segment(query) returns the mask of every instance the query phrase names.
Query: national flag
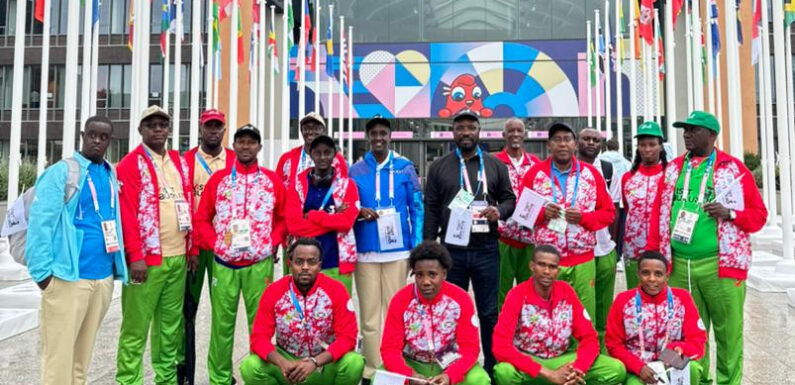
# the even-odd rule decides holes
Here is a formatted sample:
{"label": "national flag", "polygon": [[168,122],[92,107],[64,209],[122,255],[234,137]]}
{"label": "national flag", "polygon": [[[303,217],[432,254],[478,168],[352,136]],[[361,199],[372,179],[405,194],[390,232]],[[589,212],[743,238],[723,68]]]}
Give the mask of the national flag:
{"label": "national flag", "polygon": [[244,60],[244,52],[243,48],[244,48],[242,28],[241,17],[239,8],[237,8],[238,15],[237,32],[237,44],[238,48],[237,53],[237,63],[242,64]]}
{"label": "national flag", "polygon": [[46,1],[44,0],[36,0],[34,10],[34,16],[36,20],[43,23],[44,21],[44,7],[47,6]]}
{"label": "national flag", "polygon": [[[634,34],[630,38],[634,39],[635,52],[633,53],[636,60],[639,60],[641,57],[641,53],[640,36],[639,27],[633,28]],[[638,5],[636,0],[631,0],[630,5],[632,9],[631,11],[633,19],[631,22],[638,26],[639,26],[640,14]]]}
{"label": "national flag", "polygon": [[166,38],[167,35],[170,31],[171,23],[174,17],[172,13],[171,0],[163,0],[161,8],[161,31],[160,38],[161,58],[165,58],[167,49]]}
{"label": "national flag", "polygon": [[344,29],[341,32],[340,40],[340,44],[339,63],[341,69],[342,67],[342,78],[339,80],[342,85],[342,89],[344,90],[347,84],[347,68],[346,64],[347,60],[347,42]]}
{"label": "national flag", "polygon": [[756,65],[758,63],[761,52],[761,39],[760,32],[762,27],[761,22],[761,0],[755,0],[753,7],[754,14],[753,18],[752,31],[752,65]]}
{"label": "national flag", "polygon": [[788,26],[795,22],[795,0],[787,0],[784,5],[784,12],[785,26]]}
{"label": "national flag", "polygon": [[[672,0],[673,12],[673,16],[672,21],[674,29],[676,28],[677,20],[678,17],[681,12],[683,4],[684,4],[684,0]],[[688,8],[688,12],[689,14],[689,10]]]}
{"label": "national flag", "polygon": [[658,68],[658,73],[661,81],[664,80],[665,75],[666,71],[665,67],[664,50],[662,36],[660,29],[659,23],[657,23],[655,31],[657,38],[657,45],[656,50],[657,48]]}
{"label": "national flag", "polygon": [[258,60],[257,49],[260,43],[259,41],[260,19],[260,2],[257,0],[252,0],[252,26],[250,34],[249,65],[250,70],[254,69]]}
{"label": "national flag", "polygon": [[133,47],[133,41],[134,23],[135,19],[134,14],[135,0],[129,0],[128,17],[128,23],[127,46],[130,51]]}
{"label": "national flag", "polygon": [[715,0],[710,0],[710,14],[711,26],[710,30],[712,35],[712,52],[714,58],[720,51],[721,47],[721,43],[719,29],[719,13],[717,5]]}
{"label": "national flag", "polygon": [[289,55],[292,49],[295,44],[294,39],[294,32],[295,24],[292,3],[292,1],[287,1],[285,2],[287,9],[287,24],[288,22],[287,29],[288,33],[287,36],[288,40],[287,55]]}
{"label": "national flag", "polygon": [[278,56],[276,37],[273,27],[273,23],[271,23],[269,27],[267,45],[268,55],[272,58],[271,63],[273,71],[277,74],[279,73]]}
{"label": "national flag", "polygon": [[620,1],[615,5],[618,6],[619,16],[618,27],[618,40],[615,44],[615,56],[616,64],[613,69],[618,72],[624,59],[624,40],[625,28],[623,10],[623,5]]}
{"label": "national flag", "polygon": [[327,55],[330,56],[334,54],[333,45],[333,41],[332,20],[332,16],[330,12],[329,14],[329,19],[326,34],[326,43]]}
{"label": "national flag", "polygon": [[[317,27],[312,30],[312,41],[309,59],[309,70],[313,73],[316,69],[315,54],[315,50],[319,50],[320,45],[318,29]],[[319,51],[318,54],[319,56]]]}
{"label": "national flag", "polygon": [[589,72],[590,83],[592,87],[596,85],[597,81],[596,80],[596,73],[597,69],[596,64],[596,53],[594,47],[593,42],[589,42],[589,48],[591,52],[591,58]]}
{"label": "national flag", "polygon": [[736,6],[737,28],[737,36],[738,42],[739,44],[743,44],[742,24],[742,20],[740,12],[741,0],[736,0]]}
{"label": "national flag", "polygon": [[645,40],[648,45],[652,45],[654,40],[653,23],[654,13],[653,4],[653,0],[641,0],[639,23],[639,32],[641,37]]}
{"label": "national flag", "polygon": [[219,21],[231,16],[232,11],[233,7],[233,2],[238,0],[215,0],[219,7],[218,19]]}

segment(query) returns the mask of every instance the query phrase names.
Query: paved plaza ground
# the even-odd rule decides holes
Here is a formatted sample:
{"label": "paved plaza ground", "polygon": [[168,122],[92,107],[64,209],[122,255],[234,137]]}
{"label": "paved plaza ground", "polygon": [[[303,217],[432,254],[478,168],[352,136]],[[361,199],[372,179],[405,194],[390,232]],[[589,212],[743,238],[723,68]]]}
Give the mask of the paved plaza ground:
{"label": "paved plaza ground", "polygon": [[[765,293],[749,289],[747,295],[745,313],[744,385],[795,384],[795,309],[787,305],[786,295]],[[0,342],[0,385],[26,385],[39,383],[40,364],[39,353],[39,333],[37,328]],[[114,384],[116,361],[116,351],[121,321],[120,299],[114,299],[98,335],[88,380],[93,384]],[[208,384],[207,367],[207,351],[209,343],[210,315],[209,301],[205,289],[197,320],[197,384]],[[239,379],[238,364],[248,353],[248,336],[241,302],[235,337],[235,376]],[[147,349],[145,360],[145,384],[154,383]],[[621,290],[625,287],[623,273],[618,272],[617,289]],[[6,281],[0,287],[10,286]]]}

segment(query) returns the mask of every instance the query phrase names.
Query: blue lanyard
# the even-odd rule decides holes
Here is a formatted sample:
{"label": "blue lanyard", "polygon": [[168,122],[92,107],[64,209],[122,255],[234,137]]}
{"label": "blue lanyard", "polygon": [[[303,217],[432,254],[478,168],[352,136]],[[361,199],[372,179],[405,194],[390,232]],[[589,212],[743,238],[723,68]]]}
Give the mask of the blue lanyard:
{"label": "blue lanyard", "polygon": [[[575,184],[571,202],[570,203],[570,207],[573,207],[576,202],[581,171],[581,165],[579,161],[575,161],[576,165]],[[555,182],[562,186],[559,178],[553,170],[557,170],[553,162],[551,162],[550,173],[552,177],[551,190],[551,194],[553,199],[553,203],[558,203],[555,195]],[[563,202],[565,205],[566,195],[567,191],[562,190],[561,192],[562,194]]]}
{"label": "blue lanyard", "polygon": [[[301,156],[300,163],[297,168],[296,174],[300,173],[301,171],[306,169],[307,167],[305,164],[307,158],[307,154],[305,149],[302,148],[301,152]],[[312,161],[310,157],[308,161]]]}
{"label": "blue lanyard", "polygon": [[[236,188],[236,177],[237,173],[236,171],[237,161],[235,161],[232,168],[231,175],[232,189],[231,187],[232,193],[232,206],[233,214],[232,212],[233,219],[237,219],[236,210],[237,204],[235,196]],[[260,171],[257,165],[257,169],[253,183],[254,186],[256,186],[259,178]],[[247,206],[247,200],[244,196],[244,217],[248,215]],[[244,190],[244,194],[246,193]]]}
{"label": "blue lanyard", "polygon": [[336,180],[329,188],[319,208],[321,210],[323,210],[331,197],[336,184]]}
{"label": "blue lanyard", "polygon": [[[698,198],[698,204],[704,201],[707,183],[710,177],[709,173],[715,160],[716,153],[714,149],[706,161],[705,171],[708,175],[702,175],[701,183]],[[692,170],[693,168],[691,160],[691,155],[689,152],[685,160],[686,166],[687,164],[685,178],[683,184],[683,200],[689,200],[689,189]]]}
{"label": "blue lanyard", "polygon": [[212,175],[213,172],[209,166],[203,158],[197,151],[196,157],[200,164],[204,169],[207,173],[208,175]]}
{"label": "blue lanyard", "polygon": [[[640,288],[636,289],[635,302],[635,315],[638,328],[638,335],[641,353],[641,359],[645,348],[645,344],[643,330],[642,299],[641,300]],[[663,345],[667,344],[669,330],[668,329],[674,314],[673,303],[673,296],[671,288],[668,286],[667,293],[667,303],[666,326],[665,324],[666,333]]]}
{"label": "blue lanyard", "polygon": [[[455,153],[460,161],[460,171],[459,180],[461,189],[465,188],[476,197],[480,194],[481,187],[484,187],[484,195],[488,195],[488,186],[484,186],[486,183],[485,169],[482,151],[479,146],[477,149],[477,155],[479,158],[478,185],[477,190],[473,192],[471,185],[469,181],[468,173],[465,162],[460,151],[460,149],[456,148]],[[466,186],[464,185],[466,180]]]}
{"label": "blue lanyard", "polygon": [[303,323],[305,319],[305,315],[303,309],[300,304],[295,293],[295,291],[293,288],[293,284],[291,281],[290,284],[289,290],[291,299],[294,307],[299,316],[299,320]]}

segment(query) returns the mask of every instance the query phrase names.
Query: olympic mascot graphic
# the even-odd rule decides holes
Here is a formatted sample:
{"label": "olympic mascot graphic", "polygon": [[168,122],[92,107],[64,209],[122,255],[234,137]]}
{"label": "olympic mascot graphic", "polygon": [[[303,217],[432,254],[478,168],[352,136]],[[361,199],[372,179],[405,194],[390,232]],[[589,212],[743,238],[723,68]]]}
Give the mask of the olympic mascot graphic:
{"label": "olympic mascot graphic", "polygon": [[443,94],[446,98],[444,107],[438,111],[438,116],[442,118],[448,118],[461,112],[468,111],[485,118],[491,117],[493,113],[492,109],[483,106],[483,99],[488,97],[477,83],[475,77],[470,74],[463,74],[454,79],[450,85],[445,85]]}

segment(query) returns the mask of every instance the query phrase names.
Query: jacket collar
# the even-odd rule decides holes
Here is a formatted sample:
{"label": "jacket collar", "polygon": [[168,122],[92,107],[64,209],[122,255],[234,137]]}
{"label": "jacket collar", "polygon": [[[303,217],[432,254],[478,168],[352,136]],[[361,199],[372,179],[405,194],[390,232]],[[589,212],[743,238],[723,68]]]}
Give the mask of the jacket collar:
{"label": "jacket collar", "polygon": [[666,283],[657,295],[653,296],[649,295],[642,289],[640,285],[636,288],[637,292],[640,292],[641,296],[643,302],[650,303],[654,303],[656,304],[664,302],[667,300],[667,292],[669,287]]}
{"label": "jacket collar", "polygon": [[[75,151],[73,155],[73,156],[77,161],[81,168],[82,169],[87,169],[88,167],[92,162],[84,156],[78,151]],[[103,163],[108,170],[112,170],[112,168],[109,162],[105,159],[103,159]]]}
{"label": "jacket collar", "polygon": [[238,173],[243,174],[249,174],[258,172],[259,166],[257,162],[247,166],[237,161],[234,162],[234,167]]}
{"label": "jacket collar", "polygon": [[561,296],[561,290],[557,289],[561,282],[557,281],[554,282],[550,291],[549,300],[544,300],[535,290],[534,283],[534,279],[531,277],[526,283],[527,286],[525,299],[525,303],[530,303],[539,306],[546,307],[550,304],[552,309],[563,299]]}
{"label": "jacket collar", "polygon": [[644,175],[649,176],[653,176],[659,174],[662,170],[662,164],[663,163],[659,162],[656,164],[651,166],[647,166],[642,164],[638,167],[637,171]]}
{"label": "jacket collar", "polygon": [[412,286],[413,296],[417,299],[419,303],[432,306],[439,302],[444,295],[448,290],[448,285],[451,285],[447,281],[443,281],[439,291],[435,297],[429,300],[424,298],[419,292],[415,282]]}

